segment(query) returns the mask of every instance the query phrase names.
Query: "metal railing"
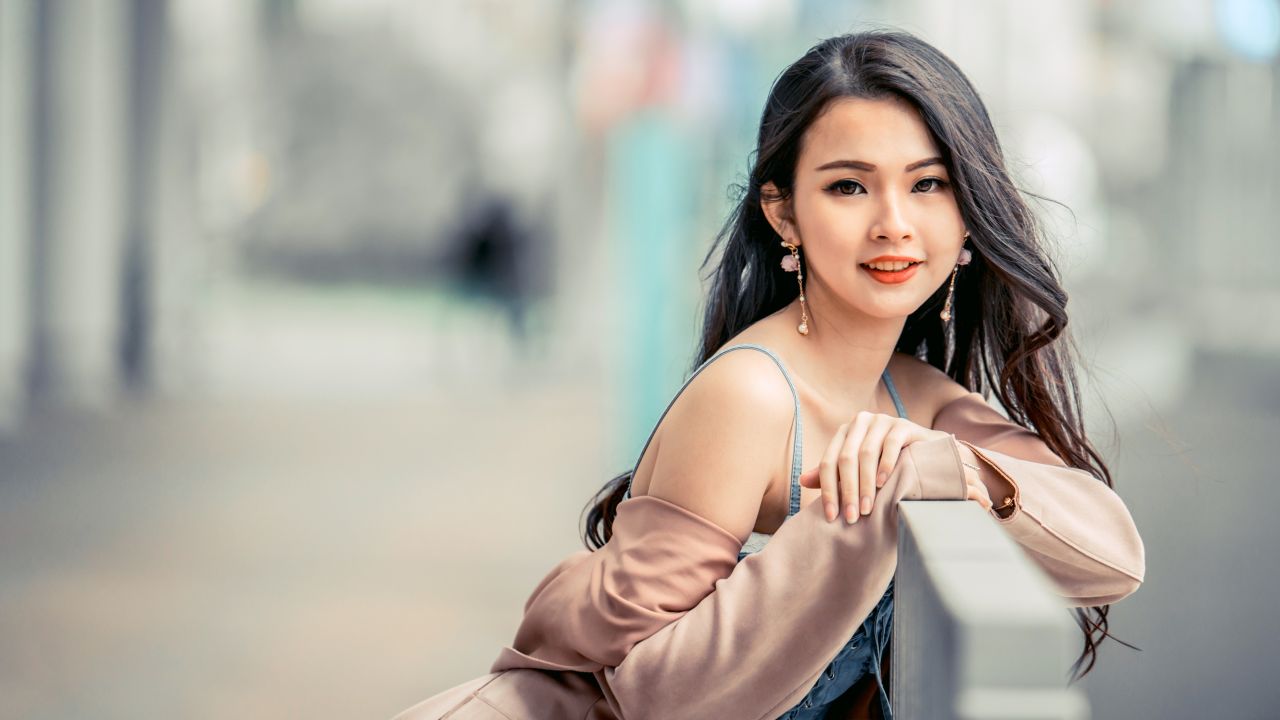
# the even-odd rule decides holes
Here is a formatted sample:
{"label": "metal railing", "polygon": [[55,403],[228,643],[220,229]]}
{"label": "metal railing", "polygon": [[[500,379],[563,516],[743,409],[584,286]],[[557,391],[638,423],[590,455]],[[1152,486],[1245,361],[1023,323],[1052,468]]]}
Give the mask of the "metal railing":
{"label": "metal railing", "polygon": [[1087,700],[1079,689],[1067,687],[1067,669],[1080,638],[1063,600],[1055,593],[1047,577],[976,503],[907,501],[900,504],[899,557],[895,588],[890,699],[896,720],[963,720],[1021,718],[1041,720],[1081,720],[1090,716]]}

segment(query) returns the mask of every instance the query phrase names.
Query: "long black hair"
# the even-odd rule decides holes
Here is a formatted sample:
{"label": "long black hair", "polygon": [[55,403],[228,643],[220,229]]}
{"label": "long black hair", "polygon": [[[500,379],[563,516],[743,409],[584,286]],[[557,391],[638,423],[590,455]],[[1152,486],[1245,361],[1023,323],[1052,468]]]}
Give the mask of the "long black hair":
{"label": "long black hair", "polygon": [[[927,361],[967,388],[988,397],[994,393],[1012,421],[1034,431],[1070,466],[1086,471],[1113,488],[1112,474],[1085,434],[1075,370],[1075,354],[1065,330],[1067,295],[1044,248],[1042,228],[1009,175],[994,127],[977,92],[959,68],[938,49],[904,32],[878,30],[832,37],[816,45],[775,79],[761,118],[754,163],[736,206],[701,265],[712,268],[700,346],[691,368],[698,367],[741,330],[792,302],[799,293],[793,276],[780,268],[781,240],[764,215],[760,202],[790,197],[803,134],[830,102],[842,98],[903,99],[919,112],[949,171],[974,257],[956,279],[951,330],[939,317],[945,285],[909,316],[895,349]],[[616,511],[631,480],[632,469],[610,480],[589,502],[585,514],[584,544],[593,551],[609,540]],[[1073,681],[1087,675],[1097,660],[1096,646],[1108,637],[1108,605],[1074,610],[1084,637],[1084,650],[1072,667]],[[763,197],[763,187],[772,181],[779,197]]]}

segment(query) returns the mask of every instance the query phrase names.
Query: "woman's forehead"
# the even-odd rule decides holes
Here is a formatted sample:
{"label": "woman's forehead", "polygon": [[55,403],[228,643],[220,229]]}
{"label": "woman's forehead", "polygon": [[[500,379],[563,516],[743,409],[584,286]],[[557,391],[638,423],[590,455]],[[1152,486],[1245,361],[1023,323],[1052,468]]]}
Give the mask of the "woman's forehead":
{"label": "woman's forehead", "polygon": [[831,102],[806,131],[800,158],[804,166],[798,170],[811,171],[823,164],[838,160],[854,160],[900,172],[907,165],[918,160],[940,154],[917,109],[905,100],[890,97],[882,99],[842,98]]}

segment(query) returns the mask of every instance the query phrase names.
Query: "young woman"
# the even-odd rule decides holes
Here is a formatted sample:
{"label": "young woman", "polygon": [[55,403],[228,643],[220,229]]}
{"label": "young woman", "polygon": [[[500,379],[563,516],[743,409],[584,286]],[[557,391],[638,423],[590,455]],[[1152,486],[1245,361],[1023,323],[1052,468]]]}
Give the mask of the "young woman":
{"label": "young woman", "polygon": [[[1007,173],[994,129],[979,96],[958,68],[939,51],[907,33],[873,32],[834,37],[814,47],[776,79],[761,120],[755,163],[744,195],[722,234],[696,370],[659,421],[634,468],[606,484],[588,511],[585,550],[565,559],[533,590],[514,643],[502,651],[490,674],[435,696],[406,712],[404,717],[496,718],[744,718],[891,717],[884,677],[892,615],[898,502],[903,499],[971,500],[980,503],[1046,573],[1080,620],[1087,673],[1106,634],[1108,604],[1131,594],[1143,580],[1143,543],[1083,427],[1066,328],[1066,296],[1043,249],[1035,220]],[[1009,419],[983,400],[994,392]]]}

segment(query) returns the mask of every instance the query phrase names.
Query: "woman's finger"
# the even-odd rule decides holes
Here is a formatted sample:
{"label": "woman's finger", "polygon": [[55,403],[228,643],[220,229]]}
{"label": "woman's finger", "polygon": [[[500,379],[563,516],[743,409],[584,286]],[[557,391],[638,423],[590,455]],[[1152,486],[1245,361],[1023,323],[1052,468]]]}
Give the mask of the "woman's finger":
{"label": "woman's finger", "polygon": [[910,436],[910,425],[903,422],[896,422],[886,435],[882,444],[882,450],[876,476],[876,488],[883,487],[896,465],[904,445]]}
{"label": "woman's finger", "polygon": [[976,501],[987,510],[991,510],[993,504],[985,487],[979,480],[975,482],[966,482],[967,492],[966,499],[970,499]]}
{"label": "woman's finger", "polygon": [[882,414],[874,414],[869,422],[869,426],[858,452],[858,470],[859,511],[861,515],[870,515],[876,493],[876,481],[877,469],[881,456],[884,439],[894,424],[895,418]]}
{"label": "woman's finger", "polygon": [[838,468],[841,508],[846,521],[851,524],[858,520],[858,500],[859,452],[873,419],[873,414],[862,410],[856,415],[838,456]]}
{"label": "woman's finger", "polygon": [[978,491],[971,487],[968,491],[966,499],[975,501],[986,510],[990,510],[990,502],[983,499]]}
{"label": "woman's finger", "polygon": [[825,514],[829,522],[835,520],[838,510],[838,470],[839,454],[843,446],[850,428],[850,424],[843,424],[837,430],[829,446],[820,462],[818,470],[818,480]]}

